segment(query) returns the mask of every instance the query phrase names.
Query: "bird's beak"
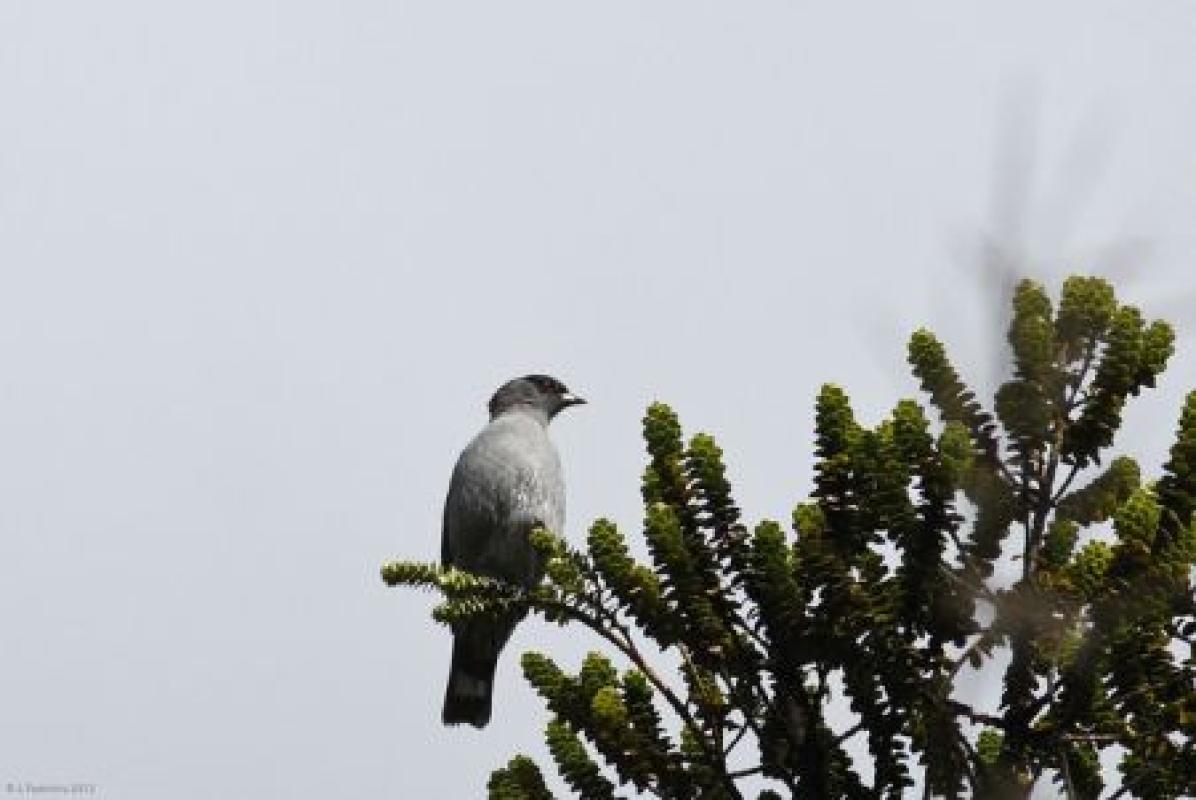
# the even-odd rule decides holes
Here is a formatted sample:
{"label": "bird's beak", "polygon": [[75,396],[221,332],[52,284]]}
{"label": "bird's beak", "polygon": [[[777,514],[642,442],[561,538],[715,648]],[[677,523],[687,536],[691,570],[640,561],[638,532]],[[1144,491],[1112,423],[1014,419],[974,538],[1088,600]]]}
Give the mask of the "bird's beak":
{"label": "bird's beak", "polygon": [[579,396],[566,392],[560,396],[560,403],[562,408],[575,405],[585,404],[587,401]]}

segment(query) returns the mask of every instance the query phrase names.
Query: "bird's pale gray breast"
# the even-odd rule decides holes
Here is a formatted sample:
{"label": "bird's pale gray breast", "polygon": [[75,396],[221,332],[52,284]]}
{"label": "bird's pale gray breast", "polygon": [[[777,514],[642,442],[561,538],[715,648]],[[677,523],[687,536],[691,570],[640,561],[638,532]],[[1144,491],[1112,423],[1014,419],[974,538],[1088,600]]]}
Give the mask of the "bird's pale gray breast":
{"label": "bird's pale gray breast", "polygon": [[510,412],[491,422],[463,451],[454,470],[445,507],[442,558],[444,564],[527,584],[538,581],[535,557],[525,538],[532,525],[541,524],[556,533],[563,534],[565,503],[563,476],[559,457],[543,424],[530,415]]}

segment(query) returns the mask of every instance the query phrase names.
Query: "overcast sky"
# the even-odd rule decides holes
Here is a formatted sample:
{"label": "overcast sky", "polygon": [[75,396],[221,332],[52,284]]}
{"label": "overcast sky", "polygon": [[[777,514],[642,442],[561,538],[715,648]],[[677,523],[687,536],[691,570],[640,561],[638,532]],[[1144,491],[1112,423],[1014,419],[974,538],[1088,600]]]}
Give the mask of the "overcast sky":
{"label": "overcast sky", "polygon": [[492,725],[483,731],[442,728],[438,720],[451,638],[428,618],[431,598],[384,588],[377,567],[389,557],[437,558],[443,497],[455,455],[485,420],[485,400],[507,377],[550,371],[592,402],[553,424],[568,476],[571,540],[602,514],[637,535],[641,412],[653,398],[674,403],[687,427],[719,436],[748,519],[781,518],[808,492],[813,398],[821,381],[842,383],[869,422],[916,388],[905,374],[903,340],[916,325],[934,326],[977,381],[990,377],[998,288],[981,272],[987,253],[1009,253],[1053,286],[1071,270],[1115,272],[1123,295],[1180,324],[1180,350],[1162,387],[1131,410],[1128,440],[1153,474],[1170,440],[1183,391],[1196,383],[1196,3],[1184,2],[634,2],[210,0],[204,3],[0,1],[0,782],[95,782],[103,799],[480,797],[488,772],[519,750],[542,756],[543,707],[517,675],[521,649],[551,649],[570,669],[593,643],[582,634],[525,623],[501,662]]}

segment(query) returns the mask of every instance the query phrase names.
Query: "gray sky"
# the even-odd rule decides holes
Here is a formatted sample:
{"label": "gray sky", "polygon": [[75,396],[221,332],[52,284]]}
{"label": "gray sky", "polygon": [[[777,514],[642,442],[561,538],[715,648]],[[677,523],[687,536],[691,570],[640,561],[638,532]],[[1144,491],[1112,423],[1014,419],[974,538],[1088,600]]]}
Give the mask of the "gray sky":
{"label": "gray sky", "polygon": [[542,707],[518,677],[517,654],[530,646],[555,651],[570,668],[593,643],[582,634],[525,624],[501,662],[494,723],[482,733],[439,725],[450,638],[426,616],[432,599],[382,587],[376,570],[389,557],[436,558],[443,493],[456,452],[485,420],[484,401],[501,380],[529,371],[552,371],[592,402],[553,426],[569,474],[570,538],[601,514],[637,531],[641,411],[655,397],[675,404],[688,428],[718,434],[749,519],[782,518],[808,490],[812,398],[822,380],[843,383],[869,421],[915,388],[903,371],[905,335],[920,323],[937,328],[968,373],[985,379],[993,331],[983,326],[994,299],[978,275],[986,241],[1025,258],[1048,281],[1083,268],[1115,271],[1123,294],[1181,324],[1181,349],[1162,387],[1130,412],[1134,450],[1153,473],[1170,439],[1183,390],[1196,384],[1196,278],[1196,6],[1189,2],[927,3],[500,2],[63,2],[0,1],[0,659],[0,782],[97,782],[102,798],[479,797],[489,771],[519,750],[541,756]]}

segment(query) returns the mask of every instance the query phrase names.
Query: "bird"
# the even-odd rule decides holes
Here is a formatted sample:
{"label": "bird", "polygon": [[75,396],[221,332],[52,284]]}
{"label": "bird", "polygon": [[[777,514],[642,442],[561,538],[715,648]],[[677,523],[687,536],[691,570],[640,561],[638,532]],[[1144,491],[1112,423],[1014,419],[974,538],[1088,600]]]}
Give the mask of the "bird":
{"label": "bird", "polygon": [[[531,589],[543,578],[544,561],[531,544],[528,536],[537,526],[562,535],[565,521],[565,483],[559,455],[548,434],[548,424],[560,411],[587,401],[569,391],[561,381],[539,373],[509,380],[494,393],[488,404],[490,422],[464,447],[453,470],[444,508],[441,564]],[[452,658],[441,719],[446,726],[467,723],[479,729],[487,725],[491,716],[493,682],[498,658],[523,613],[503,618],[457,622],[452,626],[453,640]]]}

